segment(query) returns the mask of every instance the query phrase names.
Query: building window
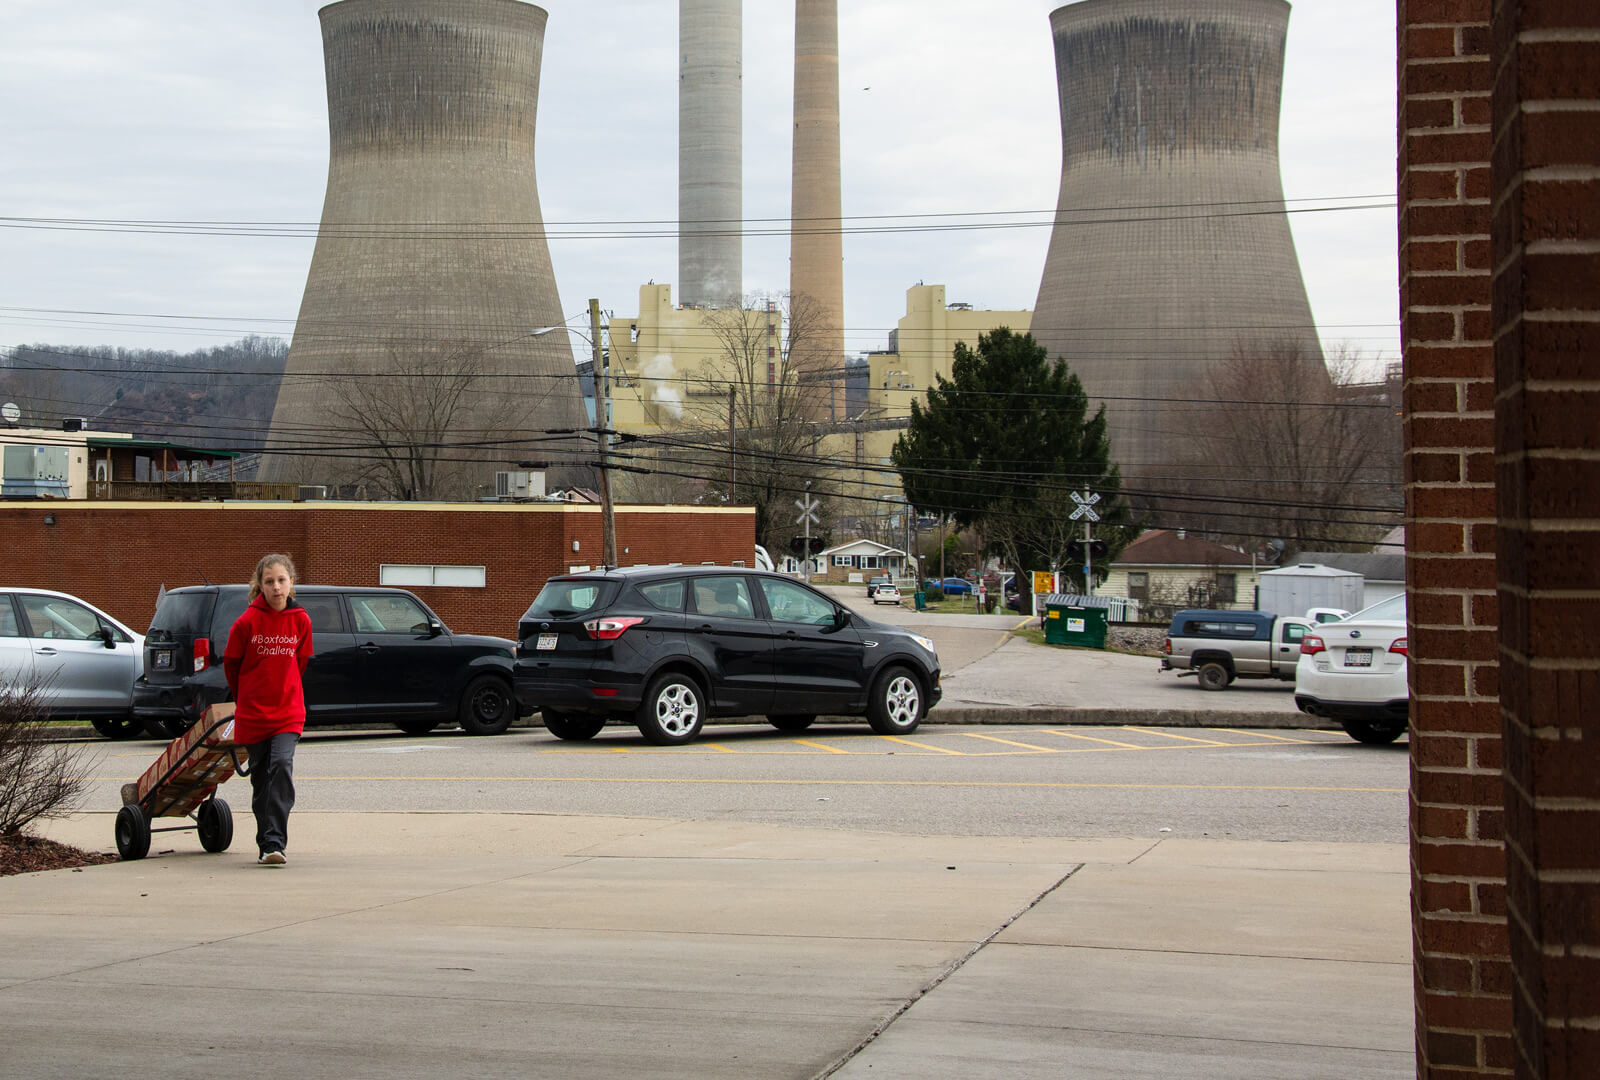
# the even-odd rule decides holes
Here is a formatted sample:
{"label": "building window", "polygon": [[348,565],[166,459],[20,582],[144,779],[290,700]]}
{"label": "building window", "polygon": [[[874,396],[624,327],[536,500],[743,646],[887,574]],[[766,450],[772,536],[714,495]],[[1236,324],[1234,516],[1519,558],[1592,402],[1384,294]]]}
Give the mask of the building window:
{"label": "building window", "polygon": [[861,569],[874,569],[878,568],[880,564],[880,560],[878,556],[859,556],[859,565]]}
{"label": "building window", "polygon": [[832,558],[832,565],[836,567],[854,567],[854,557],[847,555],[834,555]]}
{"label": "building window", "polygon": [[1237,594],[1237,575],[1233,573],[1217,573],[1216,578],[1216,587],[1215,598],[1218,602],[1230,604],[1236,602]]}
{"label": "building window", "polygon": [[1149,574],[1145,572],[1129,572],[1127,590],[1129,599],[1148,601],[1149,597]]}
{"label": "building window", "polygon": [[401,587],[427,586],[431,587],[486,588],[486,566],[425,565],[405,564],[381,564],[379,585]]}

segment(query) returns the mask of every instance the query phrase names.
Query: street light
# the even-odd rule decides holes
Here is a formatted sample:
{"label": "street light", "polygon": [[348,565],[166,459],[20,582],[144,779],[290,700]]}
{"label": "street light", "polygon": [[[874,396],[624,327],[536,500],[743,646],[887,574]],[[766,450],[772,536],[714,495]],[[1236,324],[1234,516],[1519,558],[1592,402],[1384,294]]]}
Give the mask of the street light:
{"label": "street light", "polygon": [[603,548],[603,565],[613,568],[617,563],[614,510],[609,481],[610,464],[608,427],[610,419],[608,370],[601,345],[600,311],[598,299],[590,298],[589,305],[592,336],[562,325],[536,328],[529,335],[536,337],[557,330],[566,330],[586,339],[592,347],[594,373],[596,388],[595,430],[597,442],[599,478],[602,514]]}

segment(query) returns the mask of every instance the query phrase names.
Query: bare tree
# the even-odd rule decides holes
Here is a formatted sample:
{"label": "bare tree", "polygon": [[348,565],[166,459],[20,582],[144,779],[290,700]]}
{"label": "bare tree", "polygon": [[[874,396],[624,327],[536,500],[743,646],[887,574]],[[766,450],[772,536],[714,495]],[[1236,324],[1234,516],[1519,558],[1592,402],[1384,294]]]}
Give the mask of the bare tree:
{"label": "bare tree", "polygon": [[[492,393],[483,347],[474,343],[396,338],[386,342],[380,370],[330,377],[329,417],[348,432],[353,445],[345,478],[382,498],[406,501],[472,498],[472,466],[481,466],[479,447],[505,439],[516,417],[512,402],[503,397],[486,406],[483,397]],[[476,426],[468,430],[460,426],[469,420]]]}
{"label": "bare tree", "polygon": [[830,497],[838,487],[830,464],[819,452],[829,403],[842,373],[820,353],[824,318],[821,307],[807,296],[753,296],[708,315],[708,329],[715,341],[716,356],[689,379],[684,417],[711,458],[708,487],[732,504],[755,506],[757,541],[773,551],[786,550],[796,534],[794,500],[807,491],[822,498],[821,525],[812,527],[813,537],[829,534],[833,510]]}
{"label": "bare tree", "polygon": [[74,810],[86,788],[93,759],[73,756],[69,745],[52,740],[46,730],[45,688],[34,682],[0,681],[0,839],[18,838],[37,819],[62,817]]}
{"label": "bare tree", "polygon": [[1230,541],[1282,539],[1289,557],[1299,550],[1373,543],[1398,522],[1402,507],[1402,452],[1397,379],[1371,380],[1362,356],[1344,348],[1333,352],[1324,367],[1292,341],[1265,346],[1240,346],[1212,373],[1212,401],[1194,403],[1206,409],[1206,427],[1189,434],[1172,475],[1135,481],[1144,496],[1140,501],[1151,525],[1185,527]]}

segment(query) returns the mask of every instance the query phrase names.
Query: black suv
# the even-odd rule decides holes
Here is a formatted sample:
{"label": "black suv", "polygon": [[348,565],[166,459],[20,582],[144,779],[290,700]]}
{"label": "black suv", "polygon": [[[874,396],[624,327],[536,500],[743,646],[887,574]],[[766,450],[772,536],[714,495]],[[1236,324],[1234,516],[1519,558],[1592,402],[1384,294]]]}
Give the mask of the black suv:
{"label": "black suv", "polygon": [[939,662],[932,642],[923,636],[863,618],[806,585],[779,574],[732,567],[655,566],[589,572],[550,579],[520,622],[514,690],[524,711],[541,710],[546,728],[561,739],[586,740],[597,735],[608,719],[635,724],[647,741],[661,746],[693,742],[707,717],[761,715],[781,731],[803,731],[820,715],[865,715],[876,733],[898,735],[913,731],[941,694]]}
{"label": "black suv", "polygon": [[[423,734],[444,722],[457,721],[467,733],[489,735],[505,732],[516,712],[510,686],[515,643],[503,638],[452,633],[422,601],[407,591],[389,588],[298,586],[295,597],[312,619],[314,654],[303,676],[308,725],[361,722],[392,723],[409,734]],[[233,623],[248,605],[248,586],[241,585],[183,587],[163,593],[145,638],[144,673],[134,685],[133,712],[152,736],[173,738],[189,727],[209,704],[229,699],[221,659]]]}

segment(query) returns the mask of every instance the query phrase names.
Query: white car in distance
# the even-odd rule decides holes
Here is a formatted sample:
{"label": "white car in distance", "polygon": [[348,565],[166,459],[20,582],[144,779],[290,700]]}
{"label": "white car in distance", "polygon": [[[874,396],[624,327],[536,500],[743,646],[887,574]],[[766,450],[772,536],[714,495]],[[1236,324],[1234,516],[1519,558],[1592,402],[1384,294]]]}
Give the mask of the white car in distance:
{"label": "white car in distance", "polygon": [[872,596],[872,601],[875,606],[881,603],[891,603],[897,605],[901,605],[901,594],[897,585],[890,583],[877,585]]}
{"label": "white car in distance", "polygon": [[1347,619],[1318,626],[1302,638],[1295,680],[1295,702],[1301,712],[1336,720],[1351,737],[1368,744],[1391,743],[1407,731],[1409,701],[1407,677],[1408,657],[1406,598],[1403,592],[1356,613]]}

